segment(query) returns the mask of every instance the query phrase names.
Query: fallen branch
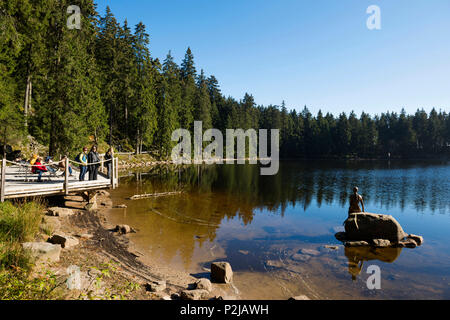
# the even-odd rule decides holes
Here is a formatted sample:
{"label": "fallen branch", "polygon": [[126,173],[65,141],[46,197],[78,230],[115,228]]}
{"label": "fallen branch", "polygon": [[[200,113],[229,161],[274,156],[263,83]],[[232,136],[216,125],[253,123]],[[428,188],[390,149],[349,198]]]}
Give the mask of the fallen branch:
{"label": "fallen branch", "polygon": [[147,198],[156,197],[173,195],[182,193],[182,191],[178,191],[174,192],[169,192],[159,193],[147,194],[135,195],[131,197],[128,198],[128,200],[135,200]]}

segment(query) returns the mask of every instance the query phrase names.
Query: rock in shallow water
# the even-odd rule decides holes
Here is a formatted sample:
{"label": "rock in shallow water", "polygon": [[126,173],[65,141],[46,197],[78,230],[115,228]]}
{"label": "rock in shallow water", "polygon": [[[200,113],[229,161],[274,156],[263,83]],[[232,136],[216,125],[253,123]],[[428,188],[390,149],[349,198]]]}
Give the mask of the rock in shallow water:
{"label": "rock in shallow water", "polygon": [[369,243],[366,241],[347,241],[343,244],[347,247],[354,247],[369,246]]}
{"label": "rock in shallow water", "polygon": [[420,236],[411,234],[406,238],[414,240],[418,246],[421,246],[423,244],[424,240],[422,236]]}
{"label": "rock in shallow water", "polygon": [[228,283],[232,282],[232,280],[233,272],[231,266],[228,262],[213,262],[211,265],[211,279],[213,282],[222,283]]}
{"label": "rock in shallow water", "polygon": [[386,239],[394,243],[398,242],[407,236],[400,225],[395,218],[389,215],[385,215],[369,213],[364,212],[364,213],[351,214],[348,219],[344,222],[345,232],[345,237],[347,240],[366,241],[370,241],[373,239]]}
{"label": "rock in shallow water", "polygon": [[306,255],[297,253],[293,255],[292,254],[291,259],[298,262],[306,262],[310,260],[311,258],[311,256],[310,255]]}
{"label": "rock in shallow water", "polygon": [[302,249],[299,251],[301,254],[313,256],[317,256],[320,255],[320,252],[316,250],[312,249]]}
{"label": "rock in shallow water", "polygon": [[373,242],[371,243],[373,243],[375,247],[378,247],[383,248],[391,246],[391,242],[389,240],[381,239],[375,239],[371,241]]}

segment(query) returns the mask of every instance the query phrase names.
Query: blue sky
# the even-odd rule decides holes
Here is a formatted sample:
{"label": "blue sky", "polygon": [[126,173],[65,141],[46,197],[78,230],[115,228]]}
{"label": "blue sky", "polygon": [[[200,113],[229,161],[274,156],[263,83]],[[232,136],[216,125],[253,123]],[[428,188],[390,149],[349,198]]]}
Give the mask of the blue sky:
{"label": "blue sky", "polygon": [[[450,112],[450,0],[339,0],[225,0],[96,0],[99,12],[103,15],[108,4],[117,18],[121,23],[126,18],[131,26],[141,21],[146,25],[151,39],[150,49],[153,56],[163,60],[170,49],[179,64],[188,46],[192,48],[198,72],[202,69],[218,78],[223,93],[240,100],[246,92],[253,94],[258,104],[280,104],[283,99],[288,107],[301,110],[305,104],[315,114],[319,109],[337,114],[353,110],[359,114],[364,111],[375,115],[388,110],[399,112],[403,106],[409,114],[422,107],[428,111],[433,107]],[[378,5],[381,10],[381,30],[368,30],[366,26],[368,15],[365,10],[371,5]]]}

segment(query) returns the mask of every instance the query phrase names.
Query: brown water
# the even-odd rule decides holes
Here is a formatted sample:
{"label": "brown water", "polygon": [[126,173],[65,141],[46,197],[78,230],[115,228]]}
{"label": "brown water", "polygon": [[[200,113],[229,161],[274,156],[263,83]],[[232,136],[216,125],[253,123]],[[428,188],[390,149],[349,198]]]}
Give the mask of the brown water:
{"label": "brown water", "polygon": [[[157,263],[198,276],[209,276],[206,270],[213,261],[225,260],[231,263],[234,273],[234,284],[226,290],[239,299],[283,299],[302,294],[319,299],[416,299],[450,299],[450,164],[446,162],[315,162],[283,161],[277,176],[260,176],[256,165],[233,165],[193,166],[174,171],[160,168],[149,173],[135,172],[120,179],[120,188],[112,193],[114,203],[126,203],[128,209],[111,209],[112,223],[126,223],[140,230],[130,237],[141,252]],[[358,185],[365,199],[366,211],[394,215],[406,232],[423,235],[425,244],[415,249],[377,249],[345,248],[334,237],[335,232],[340,231],[347,214],[347,200],[353,185]],[[366,268],[371,265],[378,265],[381,271],[381,290],[368,290],[366,283],[369,275]],[[136,194],[183,190],[183,194],[133,201],[124,199]],[[337,245],[337,251],[324,245]]]}

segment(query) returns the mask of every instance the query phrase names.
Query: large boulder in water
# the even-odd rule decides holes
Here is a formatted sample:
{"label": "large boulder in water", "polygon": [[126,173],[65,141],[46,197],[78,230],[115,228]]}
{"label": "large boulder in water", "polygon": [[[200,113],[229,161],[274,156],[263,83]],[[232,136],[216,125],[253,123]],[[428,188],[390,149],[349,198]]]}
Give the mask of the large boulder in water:
{"label": "large boulder in water", "polygon": [[353,241],[366,241],[370,242],[374,239],[386,239],[393,243],[397,243],[401,240],[408,236],[403,230],[400,224],[396,220],[395,218],[389,215],[376,214],[363,212],[365,213],[350,214],[349,218],[344,223],[346,240]]}

